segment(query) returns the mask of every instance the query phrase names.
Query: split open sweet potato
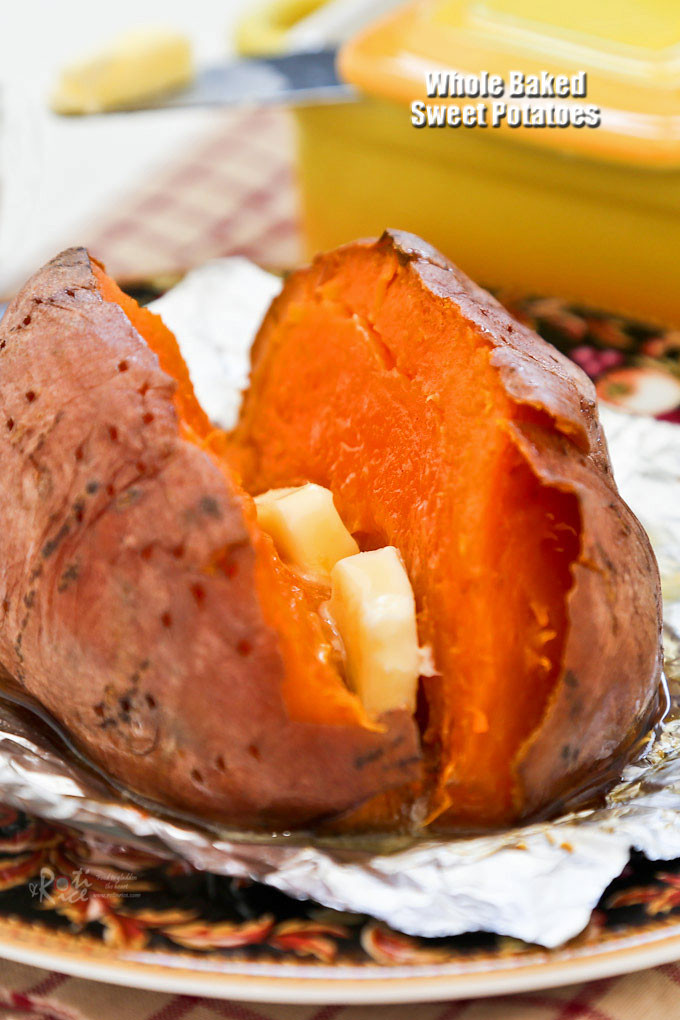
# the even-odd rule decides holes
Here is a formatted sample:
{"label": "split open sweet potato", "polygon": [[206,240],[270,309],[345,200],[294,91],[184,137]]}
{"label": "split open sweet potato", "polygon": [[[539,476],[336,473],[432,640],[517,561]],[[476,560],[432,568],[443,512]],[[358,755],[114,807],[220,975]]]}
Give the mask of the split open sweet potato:
{"label": "split open sweet potato", "polygon": [[[339,821],[344,828],[474,827],[502,824],[548,810],[585,785],[598,784],[650,725],[658,708],[660,604],[657,570],[646,535],[616,491],[589,381],[580,371],[520,324],[436,252],[411,235],[392,233],[329,253],[291,276],[270,309],[253,347],[251,380],[237,428],[230,436],[213,429],[198,404],[175,340],[156,315],[135,306],[82,249],[65,252],[37,274],[11,305],[0,328],[0,524],[0,663],[67,728],[84,752],[127,787],[167,804],[240,825],[290,827]],[[416,714],[399,709],[375,720],[349,688],[321,609],[328,592],[283,562],[258,524],[252,496],[310,481],[330,489],[340,516],[362,550],[397,547],[415,592],[420,642],[431,650],[435,675],[421,678]]]}

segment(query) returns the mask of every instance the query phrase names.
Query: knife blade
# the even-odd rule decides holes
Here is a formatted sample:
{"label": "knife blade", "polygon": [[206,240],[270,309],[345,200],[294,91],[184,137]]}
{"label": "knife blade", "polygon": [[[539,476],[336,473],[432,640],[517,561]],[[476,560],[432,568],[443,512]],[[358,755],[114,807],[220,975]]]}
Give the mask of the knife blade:
{"label": "knife blade", "polygon": [[[133,103],[96,111],[96,115],[101,114],[196,107],[215,107],[240,104],[282,104],[301,105],[350,101],[358,98],[358,92],[339,78],[336,69],[337,49],[327,48],[289,53],[277,56],[238,59],[221,65],[210,66],[199,71],[189,86],[179,91],[148,96]],[[85,113],[78,116],[88,116],[93,114]]]}

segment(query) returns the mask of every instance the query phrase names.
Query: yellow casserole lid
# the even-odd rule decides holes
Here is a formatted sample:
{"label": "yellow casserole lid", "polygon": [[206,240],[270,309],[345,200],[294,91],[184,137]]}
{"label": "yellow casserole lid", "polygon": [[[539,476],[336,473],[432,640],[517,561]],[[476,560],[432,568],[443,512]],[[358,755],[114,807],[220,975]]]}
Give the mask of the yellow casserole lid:
{"label": "yellow casserole lid", "polygon": [[340,54],[341,75],[366,92],[408,104],[418,100],[430,105],[493,103],[495,98],[427,96],[426,73],[450,71],[465,75],[501,75],[507,84],[513,70],[529,76],[542,73],[573,75],[585,71],[588,77],[586,98],[510,98],[507,93],[499,101],[511,104],[577,106],[594,106],[601,110],[601,124],[595,128],[570,126],[561,128],[509,127],[505,120],[497,130],[524,140],[598,158],[651,166],[680,166],[680,0],[461,0],[419,0],[386,16],[346,44]]}

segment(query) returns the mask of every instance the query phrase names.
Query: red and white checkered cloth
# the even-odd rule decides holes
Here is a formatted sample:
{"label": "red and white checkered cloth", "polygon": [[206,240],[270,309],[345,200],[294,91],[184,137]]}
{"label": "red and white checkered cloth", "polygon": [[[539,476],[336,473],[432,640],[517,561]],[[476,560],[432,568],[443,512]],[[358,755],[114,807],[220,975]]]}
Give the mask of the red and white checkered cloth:
{"label": "red and white checkered cloth", "polygon": [[218,256],[243,255],[273,270],[287,268],[299,262],[299,241],[293,167],[292,121],[285,110],[274,108],[228,110],[221,115],[221,126],[193,151],[139,188],[83,241],[92,254],[104,262],[109,273],[120,281],[137,281],[155,277],[174,276]]}
{"label": "red and white checkered cloth", "polygon": [[[176,275],[212,257],[241,253],[273,269],[293,265],[300,258],[293,170],[291,123],[283,110],[225,111],[219,129],[201,145],[138,190],[84,241],[122,282]],[[30,1017],[43,1020],[260,1020],[646,1020],[680,1020],[680,965],[670,965],[625,976],[551,991],[440,1004],[373,1006],[282,1006],[247,1004],[125,989],[0,961],[0,1020]]]}

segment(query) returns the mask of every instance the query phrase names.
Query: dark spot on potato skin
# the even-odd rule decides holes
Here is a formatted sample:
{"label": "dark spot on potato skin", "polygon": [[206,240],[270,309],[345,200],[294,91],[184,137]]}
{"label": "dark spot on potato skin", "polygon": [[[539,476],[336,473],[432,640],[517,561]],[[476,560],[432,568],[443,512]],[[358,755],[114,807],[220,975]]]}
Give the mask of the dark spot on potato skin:
{"label": "dark spot on potato skin", "polygon": [[14,650],[18,665],[16,671],[16,676],[19,681],[23,680],[25,676],[24,666],[23,643],[23,623],[22,628],[18,634],[14,642]]}
{"label": "dark spot on potato skin", "polygon": [[420,762],[422,760],[417,754],[397,760],[394,764],[386,764],[382,767],[386,770],[390,771],[394,768],[400,769],[409,767]]}
{"label": "dark spot on potato skin", "polygon": [[88,482],[86,486],[86,492],[91,495],[95,494],[100,488],[100,482],[93,480]]}
{"label": "dark spot on potato skin", "polygon": [[579,682],[578,678],[575,673],[571,670],[566,670],[564,677],[564,682],[568,687],[572,688],[576,688],[579,686]]}
{"label": "dark spot on potato skin", "polygon": [[[135,486],[125,490],[118,495],[115,502],[114,507],[116,511],[122,511],[137,503],[143,498],[144,494],[142,489]],[[107,491],[108,494],[108,486]]]}
{"label": "dark spot on potato skin", "polygon": [[53,555],[70,532],[70,526],[68,523],[64,523],[55,537],[51,539],[43,546],[42,553],[43,558],[47,559]]}
{"label": "dark spot on potato skin", "polygon": [[356,769],[362,769],[367,765],[376,761],[384,755],[384,748],[378,747],[363,755],[356,757],[354,762]]}
{"label": "dark spot on potato skin", "polygon": [[600,542],[596,542],[596,547],[599,557],[606,567],[609,573],[616,577],[618,572],[617,568],[610,558]]}
{"label": "dark spot on potato skin", "polygon": [[57,590],[61,593],[67,590],[70,584],[78,579],[80,566],[75,562],[68,565],[62,573]]}
{"label": "dark spot on potato skin", "polygon": [[142,678],[142,674],[150,667],[150,660],[146,659],[141,662],[136,670],[132,674],[130,678],[130,683],[134,689],[138,688]]}
{"label": "dark spot on potato skin", "polygon": [[569,713],[571,718],[575,719],[582,713],[583,709],[583,703],[581,699],[577,698],[570,703]]}
{"label": "dark spot on potato skin", "polygon": [[124,746],[129,753],[140,757],[152,753],[157,744],[159,735],[159,725],[155,699],[149,695],[142,695],[134,683],[120,693],[110,686],[106,689],[104,700],[93,706],[93,711],[99,721],[96,724],[98,728],[110,731],[110,739]]}
{"label": "dark spot on potato skin", "polygon": [[207,496],[203,496],[200,500],[199,507],[200,512],[205,515],[217,519],[221,519],[222,513],[218,503],[213,497]]}

